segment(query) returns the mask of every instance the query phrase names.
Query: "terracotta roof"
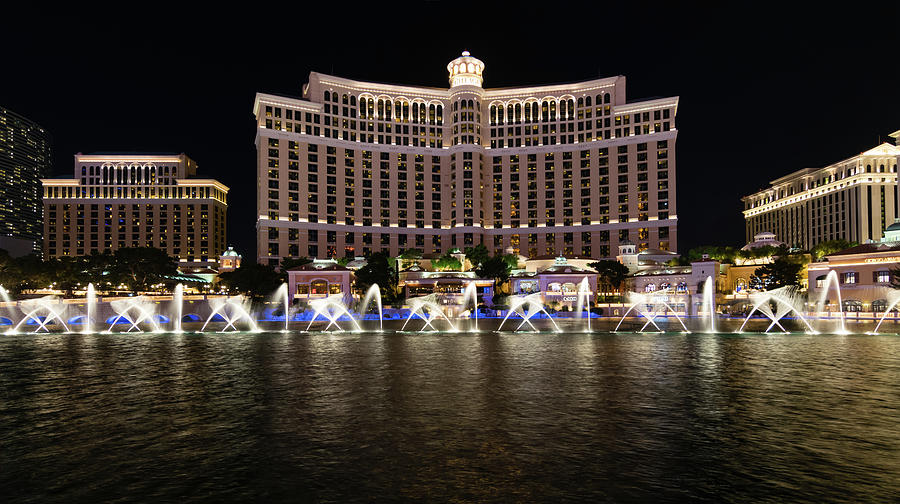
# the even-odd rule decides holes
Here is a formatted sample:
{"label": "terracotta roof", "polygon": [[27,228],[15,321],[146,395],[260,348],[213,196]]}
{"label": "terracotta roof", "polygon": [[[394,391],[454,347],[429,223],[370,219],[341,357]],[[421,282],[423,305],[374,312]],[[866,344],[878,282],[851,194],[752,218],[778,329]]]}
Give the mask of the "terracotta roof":
{"label": "terracotta roof", "polygon": [[[531,261],[538,260],[554,260],[561,256],[557,254],[551,255],[543,255],[527,260]],[[570,256],[563,256],[568,260],[589,260],[594,261],[595,259],[585,256],[581,256],[574,255]]]}
{"label": "terracotta roof", "polygon": [[871,243],[863,244],[826,255],[826,257],[850,255],[858,254],[883,252],[900,251],[900,242],[890,242],[886,243]]}
{"label": "terracotta roof", "polygon": [[297,267],[291,268],[287,271],[350,271],[349,269],[338,264],[330,264],[326,266],[320,265],[317,266],[315,263],[309,263]]}

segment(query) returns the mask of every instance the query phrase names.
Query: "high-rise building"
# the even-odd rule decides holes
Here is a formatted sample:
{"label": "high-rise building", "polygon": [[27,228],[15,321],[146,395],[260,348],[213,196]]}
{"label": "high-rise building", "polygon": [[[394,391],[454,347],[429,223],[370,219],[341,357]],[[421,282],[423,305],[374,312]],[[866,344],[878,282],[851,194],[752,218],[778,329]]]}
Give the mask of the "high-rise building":
{"label": "high-rise building", "polygon": [[[749,243],[754,235],[764,232],[772,232],[787,245],[808,250],[820,243],[839,239],[861,243],[881,240],[886,227],[894,223],[900,216],[897,182],[897,165],[900,158],[900,146],[884,143],[857,155],[821,168],[805,168],[772,181],[769,187],[743,198],[746,238]],[[900,135],[899,131],[890,135],[897,140]]]}
{"label": "high-rise building", "polygon": [[52,163],[51,138],[44,128],[30,120],[0,106],[0,247],[14,256],[18,256],[41,252],[41,240],[43,225],[41,198],[41,178],[49,175]]}
{"label": "high-rise building", "polygon": [[226,249],[226,216],[228,187],[215,180],[197,178],[197,164],[185,154],[79,154],[75,155],[74,179],[44,179],[44,252],[46,257],[78,256],[130,247],[156,247],[179,259],[183,272],[217,267],[219,258]]}
{"label": "high-rise building", "polygon": [[275,265],[282,257],[330,257],[357,256],[380,250],[395,254],[404,249],[418,249],[427,254],[482,244],[496,253],[509,249],[532,258],[546,254],[608,258],[615,256],[619,243],[631,240],[641,249],[676,249],[675,156],[677,97],[627,102],[623,75],[572,84],[483,89],[484,63],[465,52],[448,65],[450,88],[419,87],[362,82],[312,72],[301,99],[258,93],[253,108],[257,121],[258,179],[258,261]]}

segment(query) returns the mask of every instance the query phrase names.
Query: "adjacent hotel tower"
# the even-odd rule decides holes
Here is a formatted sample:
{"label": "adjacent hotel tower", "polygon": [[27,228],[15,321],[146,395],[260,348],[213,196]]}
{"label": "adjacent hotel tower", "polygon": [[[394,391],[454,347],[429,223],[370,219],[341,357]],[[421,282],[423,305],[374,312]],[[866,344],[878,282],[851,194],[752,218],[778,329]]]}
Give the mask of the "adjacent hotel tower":
{"label": "adjacent hotel tower", "polygon": [[274,265],[284,257],[333,257],[358,256],[381,250],[394,254],[405,249],[418,249],[427,254],[483,244],[495,252],[509,248],[529,257],[551,254],[610,258],[616,255],[620,243],[634,242],[641,249],[674,250],[676,242],[675,155],[677,97],[626,103],[624,75],[571,84],[492,89],[482,88],[485,63],[465,53],[448,64],[450,89],[368,83],[311,72],[301,99],[258,93],[253,108],[257,122],[258,180],[258,261]]}
{"label": "adjacent hotel tower", "polygon": [[44,257],[82,256],[97,252],[113,251],[123,247],[151,247],[160,248],[179,260],[182,271],[188,272],[217,267],[219,256],[225,251],[227,195],[229,188],[215,180],[197,178],[197,164],[184,154],[84,154],[75,154],[74,179],[43,179],[44,215]]}
{"label": "adjacent hotel tower", "polygon": [[44,128],[30,120],[0,106],[0,247],[14,256],[27,255],[33,253],[40,254],[43,219],[41,200],[41,178],[49,175],[52,163],[51,144],[51,137]]}
{"label": "adjacent hotel tower", "polygon": [[[897,183],[897,165],[900,158],[900,146],[883,143],[875,147],[852,157],[821,168],[805,168],[772,181],[770,187],[743,198],[747,242],[751,241],[753,236],[762,232],[774,232],[778,239],[789,245],[807,250],[822,242],[840,239],[862,243],[881,240],[885,229],[900,218]],[[890,135],[900,144],[900,131]]]}

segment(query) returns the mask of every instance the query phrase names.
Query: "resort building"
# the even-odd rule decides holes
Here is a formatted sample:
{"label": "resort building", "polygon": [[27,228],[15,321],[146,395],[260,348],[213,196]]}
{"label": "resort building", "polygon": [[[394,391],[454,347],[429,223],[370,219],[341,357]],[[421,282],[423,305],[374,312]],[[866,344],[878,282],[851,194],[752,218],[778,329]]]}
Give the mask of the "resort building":
{"label": "resort building", "polygon": [[288,270],[288,287],[293,299],[305,303],[315,299],[324,298],[335,295],[340,295],[343,303],[349,304],[352,299],[352,284],[353,276],[351,270],[338,264],[333,258],[323,260],[315,260],[311,262]]}
{"label": "resort building", "polygon": [[[900,222],[895,222],[885,230],[885,237],[879,243],[866,243],[827,255],[822,261],[810,263],[807,269],[809,281],[808,294],[810,302],[818,300],[824,290],[827,296],[826,311],[838,311],[837,288],[840,288],[842,312],[884,312],[888,307],[891,290],[891,270],[900,267]],[[833,270],[837,283],[833,280],[829,282],[829,275]]]}
{"label": "resort building", "polygon": [[449,88],[378,84],[312,72],[300,98],[257,93],[253,109],[257,121],[258,219],[258,261],[275,266],[285,257],[353,257],[383,250],[395,257],[402,250],[417,249],[428,255],[483,244],[496,254],[508,248],[523,256],[559,255],[611,258],[621,242],[631,241],[640,249],[676,249],[675,157],[677,97],[627,102],[624,75],[570,84],[483,89],[484,63],[465,52],[448,64]]}
{"label": "resort building", "polygon": [[185,154],[79,154],[75,155],[74,177],[70,179],[43,179],[44,227],[44,255],[51,258],[88,255],[94,252],[111,252],[123,247],[156,247],[179,259],[182,272],[201,272],[217,268],[220,256],[225,252],[227,196],[229,188],[215,180],[197,178],[197,164]]}
{"label": "resort building", "polygon": [[586,279],[586,290],[582,291],[581,295],[593,303],[597,292],[598,275],[596,271],[579,266],[568,262],[567,258],[559,256],[549,265],[517,272],[510,276],[511,294],[526,295],[537,293],[541,293],[542,303],[547,306],[558,308],[565,306],[571,309],[576,307],[582,284]]}
{"label": "resort building", "polygon": [[52,164],[51,137],[44,128],[32,121],[0,106],[0,247],[14,257],[35,253],[40,255],[43,224],[43,211],[41,203],[41,178],[49,175]]}
{"label": "resort building", "polygon": [[[883,143],[858,155],[822,168],[805,168],[772,181],[770,187],[743,198],[747,240],[761,232],[773,232],[789,246],[807,250],[822,242],[839,239],[861,243],[880,240],[886,227],[899,217],[897,181],[897,165],[900,158],[900,146]],[[897,144],[900,139],[899,131],[891,134]]]}

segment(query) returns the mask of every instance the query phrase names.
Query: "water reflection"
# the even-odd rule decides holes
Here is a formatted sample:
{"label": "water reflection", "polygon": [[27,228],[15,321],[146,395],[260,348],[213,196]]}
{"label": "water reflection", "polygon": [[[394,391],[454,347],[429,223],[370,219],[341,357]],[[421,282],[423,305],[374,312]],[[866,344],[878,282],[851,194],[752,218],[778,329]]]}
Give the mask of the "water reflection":
{"label": "water reflection", "polygon": [[892,500],[900,487],[900,390],[900,339],[892,336],[723,335],[487,334],[324,334],[268,333],[236,335],[161,334],[12,336],[0,340],[0,493],[10,501],[104,501],[120,499],[236,502],[317,500],[360,501],[382,498],[483,502],[521,500],[702,501],[715,502]]}

